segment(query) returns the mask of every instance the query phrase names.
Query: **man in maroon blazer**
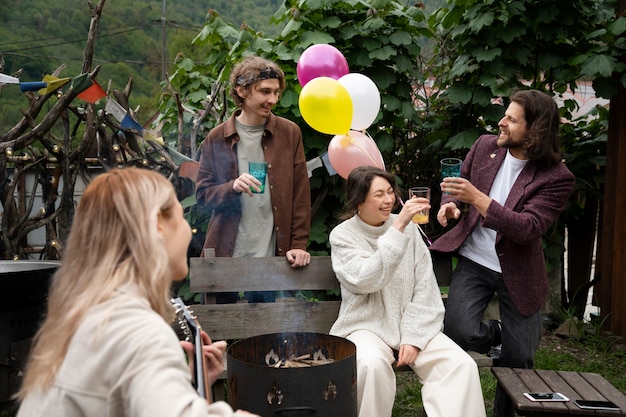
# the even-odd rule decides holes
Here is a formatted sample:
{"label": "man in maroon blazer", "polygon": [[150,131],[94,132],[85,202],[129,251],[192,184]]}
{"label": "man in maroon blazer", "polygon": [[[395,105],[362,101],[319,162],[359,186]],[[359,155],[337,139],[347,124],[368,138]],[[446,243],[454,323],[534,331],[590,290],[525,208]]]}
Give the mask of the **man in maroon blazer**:
{"label": "man in maroon blazer", "polygon": [[[542,237],[553,224],[565,206],[574,186],[575,177],[562,162],[558,139],[560,118],[557,105],[551,97],[537,90],[524,90],[511,95],[511,102],[499,124],[499,135],[482,135],[473,145],[462,164],[461,178],[444,178],[440,188],[444,193],[437,216],[439,223],[446,227],[450,218],[459,219],[461,203],[468,203],[469,209],[454,227],[436,240],[431,247],[432,251],[458,254],[459,261],[452,277],[445,317],[445,333],[465,349],[486,353],[494,346],[501,345],[500,366],[524,368],[532,368],[535,353],[541,338],[541,308],[548,294],[548,279],[542,247]],[[494,417],[514,416],[513,407],[507,395],[498,386],[494,406]],[[483,313],[494,293],[498,294],[501,321],[483,321]]]}

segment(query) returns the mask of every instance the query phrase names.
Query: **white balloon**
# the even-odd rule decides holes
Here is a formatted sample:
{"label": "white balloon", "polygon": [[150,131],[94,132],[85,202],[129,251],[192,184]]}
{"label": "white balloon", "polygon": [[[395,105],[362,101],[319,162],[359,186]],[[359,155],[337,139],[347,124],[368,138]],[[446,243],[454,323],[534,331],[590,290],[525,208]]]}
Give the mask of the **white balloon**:
{"label": "white balloon", "polygon": [[380,109],[381,99],[379,91],[375,83],[368,77],[359,73],[348,73],[337,80],[347,89],[352,100],[353,108],[353,116],[351,124],[351,129],[356,130],[363,130],[369,128],[376,118]]}

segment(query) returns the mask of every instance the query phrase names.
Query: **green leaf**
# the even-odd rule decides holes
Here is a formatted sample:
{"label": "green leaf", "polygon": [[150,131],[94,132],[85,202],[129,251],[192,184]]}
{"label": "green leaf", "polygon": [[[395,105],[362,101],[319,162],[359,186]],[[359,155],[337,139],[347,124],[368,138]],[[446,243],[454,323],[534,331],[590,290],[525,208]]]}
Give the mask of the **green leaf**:
{"label": "green leaf", "polygon": [[390,134],[384,133],[382,133],[376,136],[376,143],[378,147],[381,152],[390,152],[393,150],[394,146],[394,141]]}
{"label": "green leaf", "polygon": [[464,85],[457,83],[455,83],[448,88],[447,93],[448,98],[451,103],[460,103],[465,104],[469,103],[472,97],[472,89]]}
{"label": "green leaf", "polygon": [[613,57],[606,55],[596,55],[589,57],[586,62],[582,65],[581,70],[582,75],[594,76],[599,75],[606,77],[608,77],[612,75],[615,68],[615,60]]}
{"label": "green leaf", "polygon": [[394,32],[389,38],[390,42],[394,44],[395,45],[406,45],[411,44],[413,40],[412,36],[408,33],[404,31],[397,31],[399,32]]}
{"label": "green leaf", "polygon": [[616,36],[622,35],[626,30],[626,18],[623,16],[621,16],[618,18],[613,22],[609,24],[608,28],[611,33]]}
{"label": "green leaf", "polygon": [[205,99],[206,98],[208,94],[206,90],[195,90],[187,95],[187,97],[190,101],[198,103]]}
{"label": "green leaf", "polygon": [[441,21],[441,23],[444,29],[449,29],[455,27],[459,24],[464,12],[463,8],[456,6],[449,10],[445,15]]}
{"label": "green leaf", "polygon": [[475,129],[469,129],[452,136],[448,142],[446,146],[452,150],[465,149],[469,149],[475,141],[479,136],[480,132]]}
{"label": "green leaf", "polygon": [[489,49],[486,47],[482,48],[475,48],[474,53],[475,57],[478,62],[488,62],[492,61],[497,58],[502,54],[502,48],[495,48]]}
{"label": "green leaf", "polygon": [[301,35],[300,40],[300,45],[305,49],[311,45],[320,44],[331,44],[335,42],[335,38],[328,34],[324,32],[316,31],[306,31]]}
{"label": "green leaf", "polygon": [[373,31],[377,31],[383,27],[385,26],[385,20],[381,18],[377,17],[373,18],[372,18],[365,21],[364,26],[365,29]]}
{"label": "green leaf", "polygon": [[369,56],[374,59],[383,60],[387,60],[391,58],[389,57],[395,56],[397,53],[396,49],[395,49],[390,46],[385,46],[382,48],[380,48],[374,51],[370,52]]}
{"label": "green leaf", "polygon": [[547,6],[545,5],[542,7],[538,7],[537,23],[540,23],[544,24],[551,23],[556,20],[560,13],[558,6],[552,5]]}
{"label": "green leaf", "polygon": [[339,27],[342,25],[342,21],[336,16],[331,16],[331,17],[324,19],[322,19],[319,23],[320,27],[325,28],[334,29]]}
{"label": "green leaf", "polygon": [[471,33],[478,33],[485,27],[489,27],[493,23],[494,17],[493,12],[488,12],[478,16],[470,21],[468,26]]}
{"label": "green leaf", "polygon": [[183,209],[185,209],[192,206],[197,204],[197,203],[195,195],[192,195],[187,197],[181,201],[181,206],[182,204]]}

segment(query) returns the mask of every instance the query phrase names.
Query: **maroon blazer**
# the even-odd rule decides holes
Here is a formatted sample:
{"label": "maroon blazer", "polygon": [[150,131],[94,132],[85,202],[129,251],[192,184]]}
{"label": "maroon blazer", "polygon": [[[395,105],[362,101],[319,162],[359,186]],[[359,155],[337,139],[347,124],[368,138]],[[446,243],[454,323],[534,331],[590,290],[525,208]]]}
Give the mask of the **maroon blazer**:
{"label": "maroon blazer", "polygon": [[[555,222],[558,216],[564,208],[574,187],[575,177],[562,162],[541,168],[535,161],[529,161],[517,178],[504,205],[492,200],[485,218],[472,206],[454,227],[435,241],[430,249],[437,252],[455,253],[478,224],[496,231],[496,249],[501,265],[504,282],[518,311],[525,316],[532,314],[542,307],[548,293],[548,279],[542,247],[542,237]],[[462,165],[461,176],[469,180],[478,189],[488,195],[496,175],[505,158],[507,149],[498,147],[496,143],[497,135],[484,135],[479,137],[468,153]],[[454,200],[460,208],[460,202],[443,194],[441,205]]]}

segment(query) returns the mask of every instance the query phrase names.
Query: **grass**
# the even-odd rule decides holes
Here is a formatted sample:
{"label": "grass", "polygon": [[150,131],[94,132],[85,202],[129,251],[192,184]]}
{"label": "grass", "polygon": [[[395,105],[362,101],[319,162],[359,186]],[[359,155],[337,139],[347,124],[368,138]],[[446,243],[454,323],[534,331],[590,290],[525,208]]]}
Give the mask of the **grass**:
{"label": "grass", "polygon": [[[601,375],[626,396],[626,340],[602,337],[595,334],[577,338],[561,338],[552,334],[545,334],[535,357],[535,368],[539,369],[597,373]],[[420,392],[421,386],[416,375],[410,372],[401,372],[396,374],[398,388],[392,417],[407,417],[424,416]],[[495,391],[496,381],[489,368],[480,368],[480,376],[487,415],[491,415]]]}

